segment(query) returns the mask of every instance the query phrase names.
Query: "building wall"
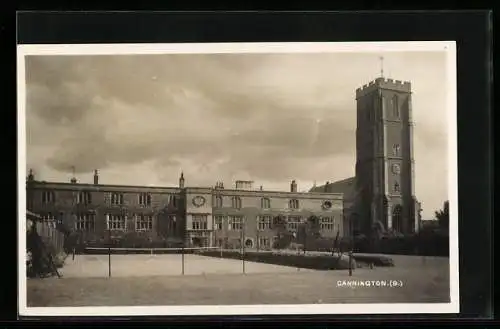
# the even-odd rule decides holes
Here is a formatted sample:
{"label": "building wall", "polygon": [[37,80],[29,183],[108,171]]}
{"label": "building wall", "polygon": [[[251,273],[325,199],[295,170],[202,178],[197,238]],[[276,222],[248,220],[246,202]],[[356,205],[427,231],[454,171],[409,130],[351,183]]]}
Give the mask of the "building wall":
{"label": "building wall", "polygon": [[[106,215],[120,215],[126,217],[126,229],[110,230],[113,237],[122,237],[136,231],[134,214],[152,215],[153,219],[151,230],[141,233],[153,239],[164,237],[176,237],[184,240],[189,244],[193,243],[193,238],[204,238],[203,245],[211,246],[216,245],[219,239],[233,241],[241,238],[244,230],[244,241],[248,238],[252,240],[255,247],[260,238],[267,237],[271,244],[276,232],[270,229],[258,230],[258,216],[270,216],[271,220],[277,215],[290,216],[300,216],[303,221],[312,215],[333,218],[334,223],[321,232],[323,236],[334,237],[339,229],[342,235],[344,229],[343,218],[343,195],[338,193],[308,193],[232,190],[193,187],[179,188],[159,188],[135,186],[123,186],[59,183],[51,183],[32,181],[27,186],[33,211],[39,213],[43,216],[51,213],[55,219],[61,219],[66,226],[75,229],[76,215],[81,214],[93,214],[95,221],[92,228],[81,232],[85,240],[105,241],[108,237]],[[245,222],[243,230],[230,230],[229,216],[241,216]],[[91,195],[91,202],[87,204],[78,204],[78,195],[81,191]],[[151,205],[139,204],[139,194],[150,195]],[[112,193],[123,195],[123,204],[112,204]],[[223,228],[218,230],[214,226],[215,216],[223,216]],[[52,192],[54,197],[53,202],[42,202],[43,193]],[[192,226],[195,218],[206,220],[206,226]],[[298,200],[298,208],[290,208],[290,200]],[[267,199],[269,208],[263,208],[262,199]],[[172,229],[172,219],[175,215],[177,225]],[[240,204],[233,204],[233,198],[240,199]],[[329,202],[330,208],[324,209],[325,200]],[[216,202],[219,196],[222,200],[222,206]]]}

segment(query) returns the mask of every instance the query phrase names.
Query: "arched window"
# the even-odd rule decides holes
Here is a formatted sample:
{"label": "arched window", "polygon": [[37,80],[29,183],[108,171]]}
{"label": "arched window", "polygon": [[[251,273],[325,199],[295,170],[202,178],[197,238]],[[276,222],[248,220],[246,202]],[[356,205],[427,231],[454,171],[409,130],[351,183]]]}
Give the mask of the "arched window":
{"label": "arched window", "polygon": [[394,231],[401,232],[402,230],[402,210],[403,210],[401,205],[396,205],[393,210],[392,219],[392,226]]}
{"label": "arched window", "polygon": [[269,209],[270,207],[270,202],[269,198],[262,198],[261,201],[261,208],[265,209]]}
{"label": "arched window", "polygon": [[293,200],[289,200],[289,208],[292,209],[298,209],[299,207],[299,201],[295,199],[291,199]]}
{"label": "arched window", "polygon": [[219,195],[218,194],[215,198],[215,207],[220,208],[223,206],[223,200],[221,196]]}
{"label": "arched window", "polygon": [[232,208],[239,209],[241,208],[241,198],[236,196],[232,198]]}

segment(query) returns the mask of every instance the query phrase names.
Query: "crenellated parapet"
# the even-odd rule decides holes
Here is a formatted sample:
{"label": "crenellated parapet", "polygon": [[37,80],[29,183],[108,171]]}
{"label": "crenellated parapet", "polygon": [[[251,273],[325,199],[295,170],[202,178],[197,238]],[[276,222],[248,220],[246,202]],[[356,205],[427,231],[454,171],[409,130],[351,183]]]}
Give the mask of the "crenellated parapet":
{"label": "crenellated parapet", "polygon": [[387,89],[396,91],[400,92],[411,93],[411,83],[408,81],[404,81],[382,78],[377,78],[376,80],[372,81],[368,84],[366,84],[356,90],[356,99],[357,99],[373,92],[380,89]]}

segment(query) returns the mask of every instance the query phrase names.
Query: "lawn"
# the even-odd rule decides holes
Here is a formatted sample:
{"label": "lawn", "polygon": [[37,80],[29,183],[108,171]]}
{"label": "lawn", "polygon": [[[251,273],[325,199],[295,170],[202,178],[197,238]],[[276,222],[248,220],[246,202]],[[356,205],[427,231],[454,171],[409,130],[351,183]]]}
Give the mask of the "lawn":
{"label": "lawn", "polygon": [[[108,278],[104,275],[92,277],[66,274],[63,278],[33,279],[27,281],[28,299],[28,307],[47,306],[108,306],[187,305],[284,304],[341,303],[408,303],[449,302],[449,268],[447,259],[404,256],[394,256],[396,266],[390,268],[356,269],[350,278],[347,270],[327,271],[299,270],[291,268],[265,267],[244,274],[236,270],[227,272],[206,270],[197,274],[185,275],[157,275],[144,272],[136,276],[118,275]],[[337,281],[350,280],[398,280],[403,283],[403,287],[338,287]],[[208,257],[204,261],[199,255],[201,264],[190,258],[191,268],[201,269],[207,264],[216,264]],[[251,269],[254,264],[247,262],[246,267]],[[233,264],[239,268],[241,263],[237,262]],[[142,264],[134,264],[137,269]]]}

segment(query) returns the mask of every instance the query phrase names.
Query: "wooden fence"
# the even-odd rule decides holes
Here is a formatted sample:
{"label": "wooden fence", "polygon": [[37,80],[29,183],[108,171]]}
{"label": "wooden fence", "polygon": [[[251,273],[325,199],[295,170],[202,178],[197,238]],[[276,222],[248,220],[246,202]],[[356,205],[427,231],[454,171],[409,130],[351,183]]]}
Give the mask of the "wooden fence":
{"label": "wooden fence", "polygon": [[64,251],[64,234],[58,230],[52,225],[49,223],[41,222],[37,222],[36,225],[37,232],[44,242],[50,244],[55,248],[58,253]]}

